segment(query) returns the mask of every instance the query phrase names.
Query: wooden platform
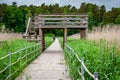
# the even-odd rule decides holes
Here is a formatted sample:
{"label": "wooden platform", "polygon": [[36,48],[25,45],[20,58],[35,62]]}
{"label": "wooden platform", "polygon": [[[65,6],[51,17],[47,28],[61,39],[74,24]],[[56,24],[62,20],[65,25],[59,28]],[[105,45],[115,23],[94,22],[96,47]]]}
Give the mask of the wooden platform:
{"label": "wooden platform", "polygon": [[[73,29],[71,30],[78,29],[80,30],[81,39],[85,39],[87,37],[88,27],[88,15],[84,14],[86,15],[81,14],[83,15],[40,15],[33,17],[35,18],[31,20],[31,19],[28,20],[28,24],[27,26],[25,35],[28,35],[24,38],[27,40],[31,41],[31,38],[34,37],[34,39],[37,39],[32,41],[37,41],[37,40],[39,37],[39,35],[41,39],[40,40],[42,50],[43,52],[45,48],[44,44],[45,46],[45,41],[44,36],[45,38],[44,34],[46,29],[63,29],[63,47],[67,40],[67,33],[68,29]],[[35,36],[32,36],[33,35]]]}

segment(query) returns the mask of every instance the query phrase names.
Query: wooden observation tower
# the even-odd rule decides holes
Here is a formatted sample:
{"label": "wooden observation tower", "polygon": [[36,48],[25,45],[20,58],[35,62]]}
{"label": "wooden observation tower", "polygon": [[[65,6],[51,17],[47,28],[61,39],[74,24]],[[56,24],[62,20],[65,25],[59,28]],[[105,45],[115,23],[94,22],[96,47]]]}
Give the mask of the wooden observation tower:
{"label": "wooden observation tower", "polygon": [[45,48],[45,42],[44,31],[47,29],[63,29],[64,34],[63,35],[63,47],[67,40],[67,30],[70,29],[78,29],[80,30],[80,34],[81,38],[82,39],[87,37],[88,29],[88,15],[37,15],[39,16],[35,16],[34,19],[29,18],[25,34],[24,33],[23,38],[29,41],[36,41],[41,43],[42,52]]}

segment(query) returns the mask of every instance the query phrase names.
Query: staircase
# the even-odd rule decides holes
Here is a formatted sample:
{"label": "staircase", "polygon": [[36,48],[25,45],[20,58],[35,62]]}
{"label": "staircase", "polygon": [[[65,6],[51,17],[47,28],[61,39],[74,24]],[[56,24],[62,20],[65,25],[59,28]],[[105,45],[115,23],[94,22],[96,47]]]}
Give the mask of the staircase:
{"label": "staircase", "polygon": [[32,41],[39,42],[40,40],[39,29],[34,28],[37,26],[35,26],[33,21],[30,17],[28,20],[28,21],[25,34],[23,34],[23,39],[28,41]]}

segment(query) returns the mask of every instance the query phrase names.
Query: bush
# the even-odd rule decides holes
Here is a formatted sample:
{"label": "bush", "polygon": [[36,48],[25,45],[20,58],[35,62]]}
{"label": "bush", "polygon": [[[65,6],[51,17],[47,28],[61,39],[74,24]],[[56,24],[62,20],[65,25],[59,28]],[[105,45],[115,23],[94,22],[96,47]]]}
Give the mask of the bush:
{"label": "bush", "polygon": [[116,24],[120,24],[120,15],[116,18],[115,22]]}
{"label": "bush", "polygon": [[0,32],[1,32],[3,24],[4,23],[0,23]]}

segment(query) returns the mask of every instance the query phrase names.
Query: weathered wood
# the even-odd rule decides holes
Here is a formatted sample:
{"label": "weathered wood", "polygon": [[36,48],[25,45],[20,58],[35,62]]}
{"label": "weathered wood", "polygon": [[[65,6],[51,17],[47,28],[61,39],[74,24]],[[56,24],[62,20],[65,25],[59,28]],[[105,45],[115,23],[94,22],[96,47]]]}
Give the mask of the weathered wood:
{"label": "weathered wood", "polygon": [[59,20],[57,21],[62,20],[79,20],[77,21],[82,20],[89,20],[85,18],[81,18],[79,17],[77,18],[43,18],[43,20]]}
{"label": "weathered wood", "polygon": [[36,26],[39,25],[41,26],[38,26],[43,28],[47,26],[50,28],[54,28],[51,26],[55,26],[56,28],[60,26],[61,24],[62,28],[70,28],[68,27],[72,28],[73,26],[73,28],[77,26],[78,27],[83,28],[87,28],[88,26],[88,15],[39,15],[35,23],[34,23]]}
{"label": "weathered wood", "polygon": [[22,39],[24,40],[32,42],[40,42],[42,40],[38,39]]}
{"label": "weathered wood", "polygon": [[63,39],[63,49],[65,46],[66,41],[67,43],[67,28],[64,28],[64,32]]}
{"label": "weathered wood", "polygon": [[[76,25],[69,25],[67,26],[63,25],[65,26],[59,25],[45,25],[47,26],[37,27],[35,28],[40,28],[47,29],[45,28],[51,29],[49,28],[54,29],[56,29],[54,28],[59,29],[67,28],[70,29],[75,29],[79,28],[77,29],[83,28],[87,28],[87,26],[85,25],[78,26]],[[74,26],[74,27],[73,28],[73,26]]]}
{"label": "weathered wood", "polygon": [[41,29],[40,27],[39,32],[40,30],[41,42],[41,51],[44,51],[45,49],[45,40],[44,33],[44,29]]}
{"label": "weathered wood", "polygon": [[[35,34],[34,35],[36,40],[37,39],[37,33],[36,30],[35,30]],[[34,28],[35,29],[35,28]]]}
{"label": "weathered wood", "polygon": [[[41,47],[42,51],[45,49],[45,45],[44,34],[44,30],[49,29],[63,29],[64,34],[63,35],[63,48],[67,40],[67,29],[78,29],[82,30],[80,32],[82,40],[84,38],[86,38],[88,30],[88,15],[39,15],[34,18],[36,20],[34,20],[35,22],[34,23],[30,21],[29,21],[28,25],[29,23],[28,27],[29,26],[27,31],[25,32],[29,31],[28,32],[26,35],[28,36],[23,36],[24,38],[29,39],[36,39],[41,40],[40,43],[41,43]],[[35,32],[34,33],[31,31],[35,30]],[[35,36],[30,36],[33,35]],[[37,36],[39,35],[40,37]],[[32,23],[34,24],[31,24]],[[42,39],[39,39],[40,38]]]}
{"label": "weathered wood", "polygon": [[83,27],[80,31],[81,39],[85,39],[86,37],[86,29],[84,28]]}
{"label": "weathered wood", "polygon": [[[66,24],[88,24],[87,20],[85,23],[85,21],[83,22],[67,22],[66,20]],[[44,24],[63,24],[65,22],[44,22]],[[43,22],[39,22],[42,23],[43,25]]]}
{"label": "weathered wood", "polygon": [[82,14],[84,15],[38,15],[39,17],[44,16],[45,17],[49,16],[52,17],[50,16],[59,17],[57,16],[64,17],[72,17],[70,16],[79,17],[77,16],[82,17],[88,17],[88,15],[86,14]]}

